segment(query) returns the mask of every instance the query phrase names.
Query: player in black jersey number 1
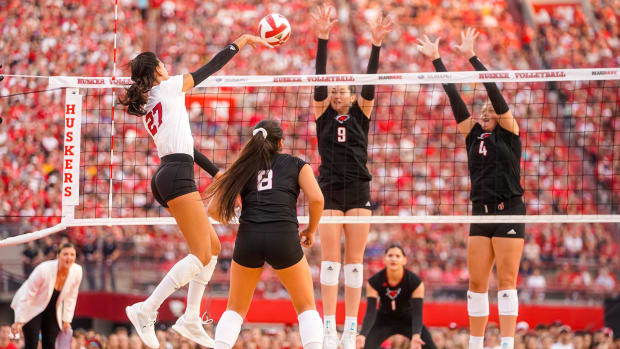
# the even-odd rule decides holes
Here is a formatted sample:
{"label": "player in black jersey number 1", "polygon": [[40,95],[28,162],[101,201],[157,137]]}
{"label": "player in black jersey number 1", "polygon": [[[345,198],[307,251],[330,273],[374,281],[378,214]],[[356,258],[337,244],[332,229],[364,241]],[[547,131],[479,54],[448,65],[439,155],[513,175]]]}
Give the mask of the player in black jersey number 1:
{"label": "player in black jersey number 1", "polygon": [[[321,349],[323,342],[322,323],[315,306],[313,286],[310,270],[299,241],[306,247],[311,247],[323,209],[323,197],[311,167],[299,158],[280,152],[283,140],[283,132],[279,124],[270,119],[257,123],[252,135],[233,164],[206,192],[214,197],[209,206],[209,214],[220,221],[227,222],[233,217],[236,197],[240,194],[242,201],[239,230],[236,237],[230,276],[230,289],[227,309],[219,320],[215,335],[215,349],[230,349],[235,345],[243,320],[249,309],[253,293],[263,270],[264,262],[269,263],[288,291],[298,316],[300,335],[304,349]],[[296,208],[301,187],[309,203],[309,223],[307,228],[299,233]]]}
{"label": "player in black jersey number 1", "polygon": [[[442,84],[448,96],[457,124],[457,130],[466,137],[469,170],[471,182],[472,215],[526,215],[526,210],[522,198],[523,190],[520,184],[520,169],[521,143],[519,135],[519,127],[503,97],[495,83],[484,83],[492,106],[485,105],[477,119],[471,117],[454,84]],[[502,349],[513,349],[518,310],[518,299],[516,287],[519,265],[524,243],[524,235],[525,225],[506,222],[493,224],[471,224],[468,245],[468,267],[470,278],[467,301],[470,324],[470,349],[482,349],[484,333],[489,314],[488,287],[490,274],[495,263],[497,268],[498,290],[498,308]],[[467,57],[476,70],[487,70],[474,53],[474,41],[478,34],[472,27],[461,33],[462,43],[455,47]],[[425,36],[418,47],[423,54],[433,59],[433,65],[437,71],[447,71],[440,57],[438,47],[439,38],[433,43]]]}
{"label": "player in black jersey number 1", "polygon": [[385,268],[368,279],[366,288],[367,306],[361,332],[357,339],[357,348],[378,349],[385,340],[395,334],[403,335],[411,340],[409,349],[436,349],[430,333],[422,321],[424,290],[424,284],[417,275],[405,268],[407,261],[403,248],[399,245],[391,245],[386,249],[384,258]]}
{"label": "player in black jersey number 1", "polygon": [[[331,87],[328,94],[328,86],[316,86],[314,93],[314,112],[316,120],[319,153],[321,158],[319,184],[325,198],[325,216],[371,216],[370,189],[371,175],[366,165],[370,116],[374,105],[375,85],[364,85],[361,91],[360,98],[356,98],[353,86],[340,85]],[[335,318],[338,293],[339,276],[341,265],[341,239],[343,228],[345,238],[344,255],[345,311],[345,326],[342,338],[342,348],[347,349],[354,349],[357,330],[357,317],[363,283],[363,257],[370,224],[321,224],[319,230],[321,245],[321,264],[320,281],[324,315],[325,349],[335,349],[338,345]],[[329,18],[333,9],[324,4],[312,15],[318,35],[318,47],[316,61],[316,74],[326,74],[327,46],[330,31],[336,21]],[[380,47],[383,39],[391,30],[392,23],[389,17],[380,16],[371,26],[372,46],[367,73],[375,74],[378,69]]]}

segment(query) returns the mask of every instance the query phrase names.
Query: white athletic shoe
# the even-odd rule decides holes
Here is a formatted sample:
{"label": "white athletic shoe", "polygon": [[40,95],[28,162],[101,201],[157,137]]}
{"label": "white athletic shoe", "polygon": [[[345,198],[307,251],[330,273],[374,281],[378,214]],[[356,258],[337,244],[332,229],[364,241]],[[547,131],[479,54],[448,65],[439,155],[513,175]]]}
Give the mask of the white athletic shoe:
{"label": "white athletic shoe", "polygon": [[323,348],[326,349],[337,349],[340,341],[338,337],[338,333],[335,329],[331,329],[331,330],[324,329],[324,337]]}
{"label": "white athletic shoe", "polygon": [[144,302],[140,302],[126,307],[126,313],[128,318],[131,322],[142,341],[149,347],[155,349],[159,348],[160,344],[156,336],[154,328],[157,316],[157,312],[150,314],[144,311],[142,306]]}
{"label": "white athletic shoe", "polygon": [[342,349],[356,349],[356,342],[357,332],[355,331],[345,330],[342,335],[341,340]]}
{"label": "white athletic shoe", "polygon": [[215,344],[214,340],[208,335],[203,326],[203,324],[210,323],[210,321],[203,322],[200,318],[189,320],[183,314],[171,328],[184,337],[204,347],[213,348]]}

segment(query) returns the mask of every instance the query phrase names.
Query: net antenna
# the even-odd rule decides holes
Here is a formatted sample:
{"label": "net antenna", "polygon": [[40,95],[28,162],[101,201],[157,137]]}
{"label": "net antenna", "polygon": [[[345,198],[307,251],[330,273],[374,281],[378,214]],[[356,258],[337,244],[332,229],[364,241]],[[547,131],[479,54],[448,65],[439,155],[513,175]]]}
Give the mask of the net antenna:
{"label": "net antenna", "polygon": [[[125,217],[113,214],[119,207],[114,207],[115,197],[126,195],[122,190],[114,192],[115,182],[122,182],[123,178],[115,180],[113,162],[115,157],[114,148],[115,123],[119,122],[115,116],[116,88],[124,88],[132,83],[129,77],[115,77],[115,70],[113,77],[85,77],[53,76],[49,78],[49,88],[64,88],[66,92],[64,114],[65,123],[64,138],[62,220],[58,225],[34,232],[13,237],[0,241],[0,247],[18,244],[37,239],[73,226],[134,225],[171,225],[176,224],[173,218],[165,215],[140,217]],[[597,68],[590,69],[533,70],[519,71],[486,71],[482,73],[474,71],[439,73],[430,72],[389,74],[342,74],[320,75],[254,76],[212,76],[195,88],[199,96],[187,94],[195,100],[208,100],[207,95],[222,93],[223,97],[216,97],[208,102],[216,108],[219,103],[224,103],[228,109],[234,102],[232,89],[253,89],[243,93],[241,108],[249,104],[258,103],[249,96],[257,94],[256,89],[272,89],[274,94],[287,87],[298,88],[291,93],[301,94],[305,87],[306,97],[311,98],[310,87],[318,85],[395,85],[394,93],[408,92],[405,86],[414,86],[409,92],[413,93],[443,83],[468,84],[469,86],[486,82],[496,82],[502,85],[511,84],[556,82],[580,85],[604,79],[615,88],[617,93],[620,77],[620,68]],[[80,158],[89,159],[81,152],[83,121],[88,119],[83,111],[83,99],[97,91],[112,90],[110,139],[110,169],[107,196],[107,207],[101,209],[108,213],[103,217],[76,217],[76,207],[88,208],[84,196],[80,191],[86,164],[80,164]],[[617,204],[612,201],[611,209],[604,213],[597,211],[592,214],[538,214],[523,216],[474,216],[466,214],[389,214],[370,216],[323,217],[321,223],[368,223],[377,224],[400,223],[493,223],[504,222],[527,223],[620,223]],[[135,117],[136,132],[143,131],[142,121]],[[308,223],[308,216],[303,214],[298,217],[300,224]],[[381,144],[373,144],[372,138],[369,142],[369,154]],[[225,149],[227,164],[233,157],[232,151]],[[147,169],[152,172],[156,164],[149,164],[147,159]],[[418,105],[432,103],[427,100],[417,101]],[[443,94],[440,88],[434,88],[433,93]],[[296,106],[300,109],[309,109],[308,105]],[[248,120],[242,120],[242,125],[249,125]],[[514,98],[508,101],[511,106],[515,103]],[[449,110],[445,102],[442,110]],[[209,138],[201,134],[194,137]],[[412,190],[410,195],[417,195],[416,191]],[[384,197],[392,194],[383,192]],[[220,111],[215,110],[216,118]],[[120,155],[125,150],[119,149]],[[464,177],[466,173],[458,173]],[[376,104],[376,109],[382,106]]]}

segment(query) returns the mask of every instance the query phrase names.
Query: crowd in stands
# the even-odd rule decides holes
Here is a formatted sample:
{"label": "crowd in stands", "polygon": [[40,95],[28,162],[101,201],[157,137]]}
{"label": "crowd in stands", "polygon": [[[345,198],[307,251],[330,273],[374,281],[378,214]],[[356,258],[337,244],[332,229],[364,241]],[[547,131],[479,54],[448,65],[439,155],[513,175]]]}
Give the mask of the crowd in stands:
{"label": "crowd in stands", "polygon": [[[615,336],[609,328],[586,330],[574,330],[558,321],[551,324],[540,324],[531,327],[527,322],[518,322],[515,338],[515,349],[620,349],[620,337]],[[302,348],[298,331],[296,326],[276,326],[269,328],[261,328],[245,325],[234,348],[235,349],[298,349]],[[86,330],[80,328],[74,329],[70,349],[142,349],[146,348],[136,333],[129,333],[125,327],[118,327],[108,334],[98,333],[91,329]],[[438,349],[468,349],[468,339],[469,335],[467,329],[458,327],[454,324],[444,328],[430,328],[433,340]],[[190,349],[199,348],[195,344],[180,336],[174,331],[160,325],[156,332],[161,349]],[[13,339],[8,326],[0,326],[0,349],[19,349],[24,347],[23,339]],[[497,324],[490,323],[485,335],[485,349],[493,349],[500,348],[500,338]],[[381,348],[404,349],[409,348],[409,340],[403,336],[395,335],[384,342]],[[208,332],[213,330],[208,326]]]}
{"label": "crowd in stands", "polygon": [[[313,74],[316,39],[306,1],[217,0],[213,1],[119,0],[116,72],[113,65],[114,21],[113,2],[56,0],[28,1],[7,0],[0,14],[0,32],[15,39],[0,41],[0,57],[4,57],[5,73],[26,75],[127,76],[126,62],[142,50],[154,50],[174,75],[195,70],[237,35],[256,31],[256,24],[265,13],[278,12],[288,18],[294,30],[290,41],[277,49],[245,49],[217,74],[223,75]],[[371,45],[367,25],[381,9],[393,15],[399,24],[382,45],[380,73],[432,71],[432,64],[416,51],[416,39],[424,34],[442,37],[440,50],[449,70],[471,70],[469,63],[452,48],[464,27],[475,26],[481,31],[475,51],[489,69],[619,67],[620,46],[617,11],[608,0],[591,1],[590,10],[575,6],[554,6],[534,9],[534,28],[524,23],[509,1],[405,0],[380,2],[360,0],[337,3],[339,21],[330,38],[327,73],[364,73]],[[523,146],[522,177],[529,214],[618,214],[620,162],[618,120],[618,80],[560,83],[554,88],[542,83],[505,83],[500,86],[520,124]],[[463,215],[469,213],[467,164],[463,138],[457,134],[448,101],[439,85],[383,85],[379,87],[369,142],[369,166],[374,177],[371,190],[375,215]],[[46,91],[47,79],[8,77],[0,85],[0,113],[6,122],[0,126],[0,212],[5,228],[14,225],[19,233],[52,226],[60,221],[64,90]],[[150,194],[149,180],[160,160],[140,121],[117,106],[113,166],[110,166],[112,95],[110,90],[84,90],[81,162],[83,183],[77,218],[108,217],[109,177],[113,177],[113,217],[147,217],[167,215]],[[305,159],[318,171],[319,158],[311,110],[311,88],[249,88],[194,90],[189,98],[190,116],[197,146],[223,169],[230,163],[248,135],[248,126],[265,117],[281,119],[286,135],[285,150]],[[617,289],[620,266],[617,224],[529,224],[520,285],[534,289],[526,296],[544,300],[544,289],[569,286],[579,292],[585,287],[607,291]],[[154,227],[73,228],[67,233],[80,247],[80,262],[87,267],[86,287],[115,290],[115,264],[135,260],[159,263],[162,269],[186,252],[175,226]],[[468,279],[465,263],[466,225],[435,224],[377,225],[372,226],[366,261],[370,272],[378,270],[383,248],[390,241],[401,241],[410,257],[410,263],[430,284],[461,285]],[[487,98],[482,85],[464,84],[458,86],[474,115]],[[234,227],[218,227],[223,245],[219,272],[224,275],[234,239]],[[47,256],[45,240],[29,246],[24,258],[33,262]],[[201,172],[198,185],[203,190],[211,180]],[[318,261],[318,248],[308,251],[310,261]]]}

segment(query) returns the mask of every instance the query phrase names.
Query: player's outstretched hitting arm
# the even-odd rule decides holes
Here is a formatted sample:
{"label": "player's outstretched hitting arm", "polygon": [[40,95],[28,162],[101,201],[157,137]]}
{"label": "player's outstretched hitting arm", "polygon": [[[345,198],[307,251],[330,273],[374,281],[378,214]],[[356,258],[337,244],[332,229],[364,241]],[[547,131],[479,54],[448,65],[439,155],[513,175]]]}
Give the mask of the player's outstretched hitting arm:
{"label": "player's outstretched hitting arm", "polygon": [[254,48],[258,45],[262,45],[268,47],[272,47],[267,41],[257,36],[246,34],[244,34],[232,43],[228,45],[211,59],[210,61],[192,73],[186,74],[183,77],[183,84],[182,91],[185,92],[198,85],[207,78],[218,71],[236,55],[244,46],[249,45]]}

